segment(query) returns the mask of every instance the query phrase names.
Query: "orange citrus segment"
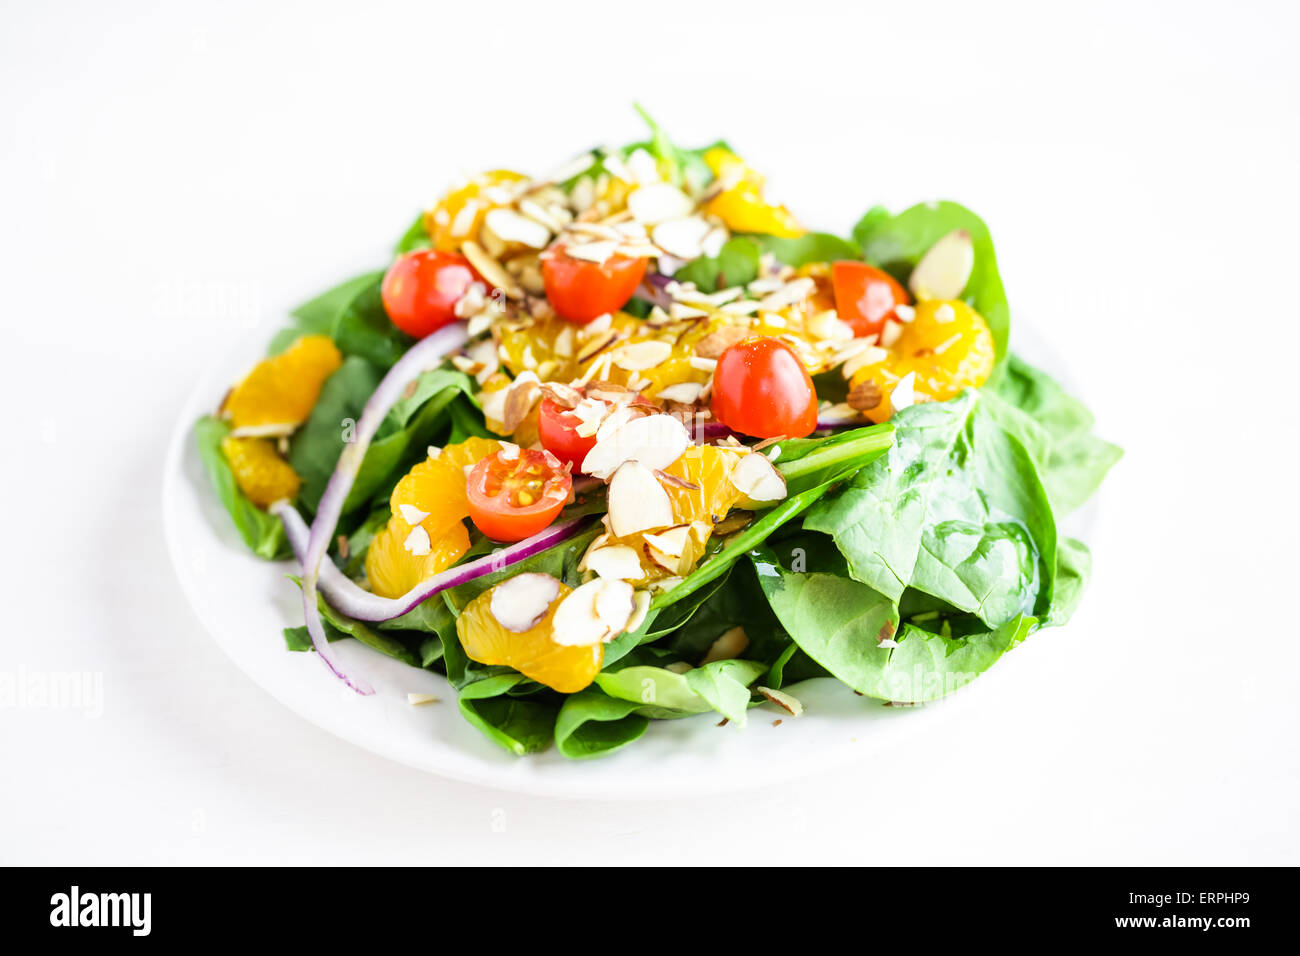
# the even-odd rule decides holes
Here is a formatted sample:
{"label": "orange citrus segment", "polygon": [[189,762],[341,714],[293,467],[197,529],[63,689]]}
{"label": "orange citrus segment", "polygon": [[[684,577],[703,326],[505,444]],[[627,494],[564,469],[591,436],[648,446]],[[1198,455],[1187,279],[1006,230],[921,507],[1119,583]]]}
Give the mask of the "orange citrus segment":
{"label": "orange citrus segment", "polygon": [[494,207],[511,205],[511,197],[504,191],[511,185],[528,179],[522,174],[508,170],[493,170],[480,174],[468,182],[446,193],[426,216],[426,227],[436,249],[444,251],[457,251],[466,239],[477,239],[485,214]]}
{"label": "orange citrus segment", "polygon": [[852,377],[852,386],[874,381],[881,394],[881,402],[864,413],[874,422],[886,422],[892,415],[892,394],[899,381],[910,373],[914,374],[913,385],[916,401],[944,401],[954,397],[965,388],[981,386],[992,373],[996,355],[993,337],[984,319],[967,304],[958,300],[929,300],[916,304],[914,320],[905,324],[901,333],[880,362],[859,369]]}
{"label": "orange citrus segment", "polygon": [[430,553],[423,555],[412,554],[404,545],[411,529],[403,530],[392,521],[372,539],[366,555],[366,574],[374,592],[384,597],[399,597],[427,579],[450,567],[468,550],[470,544],[468,531],[463,524],[455,523],[445,529],[438,538],[430,540]]}
{"label": "orange citrus segment", "polygon": [[342,356],[330,338],[323,335],[305,335],[280,354],[263,360],[230,392],[221,408],[235,429],[271,425],[300,425],[307,418],[315,404],[325,380],[342,365]]}
{"label": "orange citrus segment", "polygon": [[705,205],[705,213],[719,217],[732,231],[765,234],[789,238],[801,236],[805,232],[785,206],[768,204],[763,197],[764,178],[738,156],[723,148],[716,147],[705,151],[704,160],[718,179],[731,184]]}
{"label": "orange citrus segment", "polygon": [[226,436],[221,443],[222,451],[241,490],[258,507],[265,508],[277,500],[296,498],[300,485],[300,478],[278,453],[273,442],[262,438],[239,438]]}
{"label": "orange citrus segment", "polygon": [[[469,549],[469,535],[462,521],[469,515],[466,491],[466,470],[488,455],[500,450],[501,442],[472,436],[465,442],[446,446],[438,454],[417,464],[397,483],[390,497],[391,517],[387,525],[372,541],[366,555],[366,573],[371,589],[382,596],[397,597],[424,580],[454,564]],[[429,553],[422,554],[424,538],[411,539],[412,532],[418,525],[427,538]]]}
{"label": "orange citrus segment", "polygon": [[526,632],[518,633],[506,630],[491,612],[491,597],[496,588],[484,592],[469,603],[457,618],[457,634],[467,656],[481,664],[507,666],[561,693],[574,693],[588,686],[600,671],[603,661],[603,644],[583,646],[561,645],[552,640],[553,621],[557,608],[572,589],[561,582],[558,595],[539,622]]}

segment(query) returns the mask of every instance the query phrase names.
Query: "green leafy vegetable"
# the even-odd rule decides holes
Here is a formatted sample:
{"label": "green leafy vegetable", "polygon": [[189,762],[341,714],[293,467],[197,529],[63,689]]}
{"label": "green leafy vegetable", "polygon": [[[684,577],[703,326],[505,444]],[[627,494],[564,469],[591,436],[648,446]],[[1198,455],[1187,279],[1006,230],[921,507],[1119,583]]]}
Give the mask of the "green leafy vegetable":
{"label": "green leafy vegetable", "polygon": [[786,238],[767,235],[754,235],[750,236],[760,247],[763,252],[770,253],[779,261],[796,268],[809,264],[861,258],[862,252],[857,243],[827,233],[809,232],[795,238]]}
{"label": "green leafy vegetable", "polygon": [[519,756],[544,750],[553,739],[558,709],[550,703],[512,696],[508,693],[526,680],[522,675],[510,673],[485,678],[460,688],[458,699],[459,709],[468,721],[495,742]]}
{"label": "green leafy vegetable", "polygon": [[809,510],[804,527],[830,534],[847,560],[850,575],[895,603],[909,586],[981,616],[993,628],[1022,613],[1045,613],[1051,602],[1056,560],[1056,529],[1050,505],[1028,451],[991,416],[981,413],[980,394],[970,389],[951,402],[918,404],[894,416],[896,442],[890,452],[858,471],[842,491]]}
{"label": "green leafy vegetable", "polygon": [[557,748],[561,754],[572,759],[583,759],[605,755],[634,741],[645,733],[649,722],[647,718],[637,713],[639,705],[631,701],[615,699],[592,687],[566,697],[554,725],[554,736]]}
{"label": "green leafy vegetable", "polygon": [[243,541],[258,556],[273,560],[285,558],[291,554],[280,520],[257,507],[240,489],[221,448],[221,443],[231,430],[228,424],[212,416],[205,416],[195,424],[195,433],[201,461],[222,505],[230,516]]}

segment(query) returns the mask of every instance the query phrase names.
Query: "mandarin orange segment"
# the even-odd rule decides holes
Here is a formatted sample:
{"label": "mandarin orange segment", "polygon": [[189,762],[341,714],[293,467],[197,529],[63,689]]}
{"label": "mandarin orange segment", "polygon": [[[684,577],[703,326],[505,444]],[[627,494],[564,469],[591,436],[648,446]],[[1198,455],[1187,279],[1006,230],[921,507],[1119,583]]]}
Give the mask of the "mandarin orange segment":
{"label": "mandarin orange segment", "polygon": [[705,213],[719,217],[732,231],[774,235],[780,237],[792,238],[804,235],[804,231],[786,207],[767,203],[763,196],[764,178],[740,158],[726,149],[716,147],[705,151],[704,159],[717,178],[731,184],[705,205]]}
{"label": "mandarin orange segment", "polygon": [[859,369],[851,378],[852,387],[874,381],[881,395],[880,403],[864,413],[875,423],[887,421],[892,415],[891,395],[899,381],[910,373],[914,374],[914,393],[917,401],[943,401],[953,398],[965,388],[981,386],[992,373],[996,357],[993,337],[984,319],[967,304],[958,300],[929,300],[916,304],[914,320],[905,324],[901,333],[880,362]]}
{"label": "mandarin orange segment", "polygon": [[560,582],[557,597],[552,601],[543,617],[528,631],[518,633],[505,629],[491,612],[491,597],[496,588],[486,591],[467,604],[456,620],[458,638],[467,656],[482,664],[508,666],[536,681],[562,693],[574,693],[588,686],[600,671],[603,661],[604,644],[582,646],[557,644],[553,639],[553,619],[560,604],[573,590]]}
{"label": "mandarin orange segment", "polygon": [[468,531],[463,524],[455,523],[444,530],[438,538],[430,540],[431,551],[425,555],[415,555],[408,550],[405,543],[410,532],[409,525],[405,530],[391,522],[371,540],[366,556],[365,565],[367,578],[374,593],[391,598],[399,597],[424,581],[450,567],[466,553],[470,544]]}
{"label": "mandarin orange segment", "polygon": [[508,170],[491,170],[446,193],[426,216],[426,228],[433,242],[434,248],[443,251],[458,251],[465,240],[476,238],[487,212],[494,207],[511,205],[509,199],[499,193],[513,184],[524,181],[527,177],[522,174]]}
{"label": "mandarin orange segment", "polygon": [[229,393],[221,409],[236,429],[273,425],[297,426],[306,420],[317,400],[324,382],[342,365],[342,355],[329,337],[322,335],[304,335],[280,354],[263,360]]}
{"label": "mandarin orange segment", "polygon": [[301,483],[298,475],[278,453],[273,442],[263,438],[238,438],[228,436],[222,440],[221,448],[239,487],[248,498],[260,508],[265,508],[275,501],[296,498]]}
{"label": "mandarin orange segment", "polygon": [[[446,446],[438,454],[417,464],[398,482],[390,496],[391,517],[387,525],[372,541],[366,556],[366,572],[372,591],[386,597],[399,596],[424,580],[454,564],[469,548],[468,532],[463,523],[468,514],[465,472],[483,458],[501,449],[501,442],[475,436],[461,443]],[[425,538],[410,539],[415,526],[421,527]],[[426,538],[430,553],[421,554]]]}

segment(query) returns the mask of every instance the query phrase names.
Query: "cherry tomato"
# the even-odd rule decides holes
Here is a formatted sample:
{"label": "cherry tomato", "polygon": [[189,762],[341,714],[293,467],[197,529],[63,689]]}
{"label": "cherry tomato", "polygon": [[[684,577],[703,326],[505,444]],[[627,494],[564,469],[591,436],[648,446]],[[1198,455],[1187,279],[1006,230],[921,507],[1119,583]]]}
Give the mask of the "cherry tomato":
{"label": "cherry tomato", "polygon": [[836,308],[839,318],[851,326],[857,338],[881,333],[887,319],[893,317],[895,308],[901,304],[910,304],[911,300],[905,289],[889,274],[865,263],[854,261],[836,261],[832,267],[832,279]]}
{"label": "cherry tomato", "polygon": [[600,263],[570,257],[562,247],[557,247],[543,256],[543,276],[546,295],[550,303],[563,318],[578,324],[585,324],[603,314],[615,312],[628,302],[643,278],[649,260],[643,257],[636,258],[615,254]]}
{"label": "cherry tomato", "polygon": [[595,434],[584,438],[575,431],[582,422],[573,412],[563,408],[550,399],[542,399],[538,421],[540,439],[543,446],[563,463],[570,463],[572,472],[581,472],[582,462],[596,442]]}
{"label": "cherry tomato", "polygon": [[382,282],[381,293],[384,308],[393,324],[403,331],[417,338],[422,338],[455,320],[454,307],[471,283],[480,280],[465,257],[455,253],[426,249],[413,251],[402,256],[390,267]]}
{"label": "cherry tomato", "polygon": [[572,479],[558,459],[549,452],[510,447],[483,458],[472,470],[467,478],[467,493],[470,519],[482,533],[495,541],[518,541],[540,532],[552,523],[566,504],[572,489]]}
{"label": "cherry tomato", "polygon": [[714,373],[712,412],[717,419],[735,431],[754,437],[805,437],[815,429],[817,421],[817,398],[810,376],[794,350],[776,338],[755,336],[744,340],[725,350],[719,358]]}

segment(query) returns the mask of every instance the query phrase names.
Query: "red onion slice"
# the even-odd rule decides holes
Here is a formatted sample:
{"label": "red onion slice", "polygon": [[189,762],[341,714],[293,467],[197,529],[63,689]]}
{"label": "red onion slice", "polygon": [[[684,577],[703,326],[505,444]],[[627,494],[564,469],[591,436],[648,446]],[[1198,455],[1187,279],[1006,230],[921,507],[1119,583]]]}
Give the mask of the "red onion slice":
{"label": "red onion slice", "polygon": [[[580,516],[554,525],[533,536],[470,562],[449,569],[424,581],[399,598],[385,598],[365,590],[348,578],[328,559],[321,562],[318,582],[320,590],[336,610],[358,621],[379,622],[395,619],[412,610],[424,601],[442,591],[490,573],[494,573],[541,552],[574,536],[587,522],[588,516]],[[271,511],[281,519],[291,548],[301,562],[305,559],[309,530],[301,515],[285,500],[271,506]]]}
{"label": "red onion slice", "polygon": [[317,605],[317,588],[321,566],[341,515],[342,509],[370,443],[391,407],[401,398],[408,385],[427,369],[434,367],[452,351],[464,345],[469,337],[464,323],[457,322],[442,328],[418,342],[399,359],[383,378],[367,402],[355,427],[353,440],[344,446],[335,469],[321,498],[302,559],[303,568],[302,595],[306,624],[315,649],[327,667],[357,693],[365,695],[374,693],[373,688],[363,680],[350,678],[342,671],[329,647]]}

